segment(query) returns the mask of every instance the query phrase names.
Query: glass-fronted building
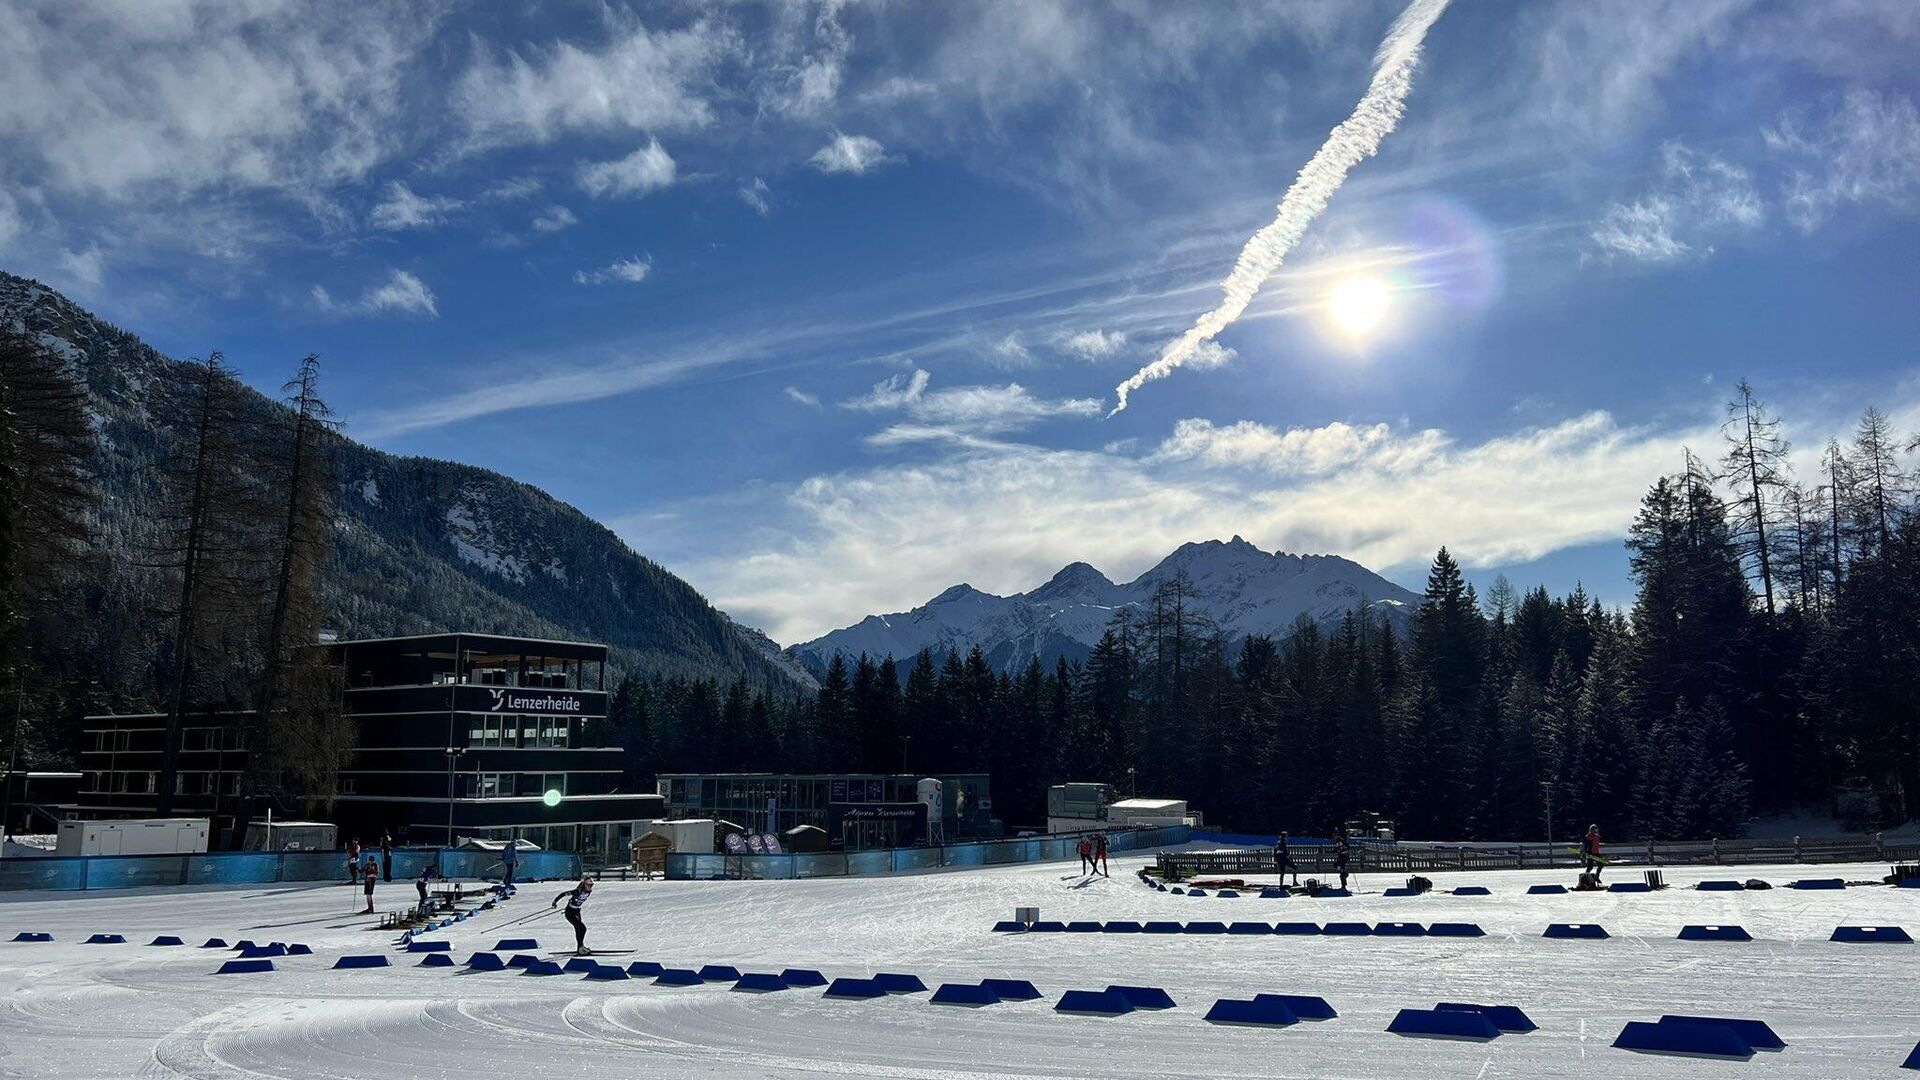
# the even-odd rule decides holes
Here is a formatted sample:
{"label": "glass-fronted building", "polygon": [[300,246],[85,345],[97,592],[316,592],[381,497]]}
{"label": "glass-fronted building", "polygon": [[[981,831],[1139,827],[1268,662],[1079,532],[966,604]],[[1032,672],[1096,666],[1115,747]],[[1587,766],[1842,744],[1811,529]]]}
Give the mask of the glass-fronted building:
{"label": "glass-fronted building", "polygon": [[[344,715],[356,728],[356,749],[340,776],[332,814],[343,842],[353,837],[372,844],[386,831],[405,844],[448,844],[467,838],[528,840],[542,847],[623,863],[636,825],[662,816],[662,798],[652,793],[621,790],[625,754],[618,748],[587,745],[585,726],[606,716],[605,645],[458,633],[325,644],[344,674]],[[155,812],[166,725],[163,714],[89,716],[83,738],[80,816],[136,816]],[[191,714],[184,722],[171,813],[212,816],[216,834],[228,835],[245,809],[240,803],[248,713]]]}
{"label": "glass-fronted building", "polygon": [[[663,773],[658,776],[658,791],[671,818],[717,818],[737,824],[754,833],[780,833],[804,824],[826,830],[830,847],[840,850],[863,850],[992,837],[1001,831],[992,817],[991,788],[987,774],[962,774],[927,777],[917,774],[881,774]],[[939,781],[938,810],[920,798],[920,783],[927,778]]]}

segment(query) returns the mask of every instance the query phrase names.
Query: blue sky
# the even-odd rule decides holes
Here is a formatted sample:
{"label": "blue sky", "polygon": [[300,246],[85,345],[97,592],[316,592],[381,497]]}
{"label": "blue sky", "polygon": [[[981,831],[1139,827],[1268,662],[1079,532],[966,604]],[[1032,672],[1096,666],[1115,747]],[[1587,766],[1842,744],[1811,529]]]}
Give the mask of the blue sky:
{"label": "blue sky", "polygon": [[1630,600],[1620,537],[1644,488],[1690,446],[1712,455],[1731,386],[1750,378],[1808,456],[1870,403],[1919,428],[1920,234],[1920,4],[1868,2],[1454,3],[1427,32],[1398,124],[1344,178],[1242,315],[1190,366],[1141,387],[1115,416],[1115,388],[1217,304],[1235,259],[1333,129],[1362,101],[1399,3],[987,3],[339,5],[24,0],[0,29],[0,266],[53,284],[176,356],[221,348],[253,384],[270,390],[311,350],[351,434],[382,448],[491,466],[571,501],[783,643],[920,602],[959,580],[996,592],[1029,588],[1076,558],[1128,579],[1183,541],[1240,534],[1266,548],[1344,553],[1416,586],[1435,547],[1448,543],[1473,573]]}

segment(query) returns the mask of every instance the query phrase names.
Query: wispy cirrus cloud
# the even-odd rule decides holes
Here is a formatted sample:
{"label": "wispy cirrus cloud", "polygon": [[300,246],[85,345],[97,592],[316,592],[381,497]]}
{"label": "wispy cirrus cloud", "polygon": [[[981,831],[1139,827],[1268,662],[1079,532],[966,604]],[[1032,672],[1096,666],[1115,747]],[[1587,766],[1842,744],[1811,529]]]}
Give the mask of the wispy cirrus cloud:
{"label": "wispy cirrus cloud", "polygon": [[1801,231],[1812,231],[1842,206],[1876,204],[1907,208],[1920,204],[1920,110],[1910,98],[1857,87],[1845,94],[1837,106],[1825,114],[1810,117],[1804,108],[1790,113],[1764,132],[1766,146],[1781,159],[1789,170],[1783,198],[1787,218]]}
{"label": "wispy cirrus cloud", "polygon": [[600,285],[612,283],[638,284],[644,281],[651,272],[652,262],[650,258],[641,256],[618,259],[604,267],[589,271],[576,271],[572,278],[578,285]]}
{"label": "wispy cirrus cloud", "polygon": [[580,187],[590,195],[597,198],[639,197],[669,186],[675,181],[677,164],[656,138],[621,159],[584,164],[577,173]]}
{"label": "wispy cirrus cloud", "polygon": [[1751,171],[1720,156],[1692,149],[1676,140],[1662,145],[1658,180],[1652,189],[1630,203],[1613,203],[1588,232],[1595,249],[1604,256],[1658,264],[1711,253],[1714,238],[1755,231],[1764,224],[1767,212]]}
{"label": "wispy cirrus cloud", "polygon": [[366,287],[355,298],[339,299],[321,285],[313,285],[310,295],[317,309],[325,314],[336,317],[371,316],[391,314],[438,318],[437,299],[432,291],[421,279],[404,270],[391,270],[385,280]]}
{"label": "wispy cirrus cloud", "polygon": [[808,163],[823,173],[860,175],[891,162],[879,140],[863,135],[852,135],[836,132],[830,141],[811,156]]}
{"label": "wispy cirrus cloud", "polygon": [[369,212],[369,224],[376,230],[393,231],[422,228],[443,224],[449,215],[467,205],[463,200],[449,196],[420,196],[404,182],[395,180],[389,183],[385,195]]}
{"label": "wispy cirrus cloud", "polygon": [[534,232],[551,234],[571,228],[579,224],[579,219],[569,208],[557,204],[548,206],[535,215],[530,224]]}

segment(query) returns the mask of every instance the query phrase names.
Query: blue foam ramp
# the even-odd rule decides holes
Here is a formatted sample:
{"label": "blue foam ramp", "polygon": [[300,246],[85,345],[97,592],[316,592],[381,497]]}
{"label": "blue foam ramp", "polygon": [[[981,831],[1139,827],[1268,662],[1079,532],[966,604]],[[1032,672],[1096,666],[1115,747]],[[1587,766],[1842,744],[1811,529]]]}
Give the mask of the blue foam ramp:
{"label": "blue foam ramp", "polygon": [[156,937],[148,944],[151,946],[181,946],[185,943],[180,937],[171,935],[161,935]]}
{"label": "blue foam ramp", "polygon": [[1272,925],[1264,922],[1245,922],[1237,921],[1230,924],[1227,929],[1229,934],[1242,935],[1271,935],[1274,931]]}
{"label": "blue foam ramp", "polygon": [[1187,895],[1190,897],[1205,897],[1208,895],[1204,890],[1197,888],[1191,888]]}
{"label": "blue foam ramp", "polygon": [[1143,933],[1143,928],[1139,922],[1128,920],[1114,920],[1103,923],[1103,933]]}
{"label": "blue foam ramp", "polygon": [[382,968],[391,966],[389,958],[385,955],[369,954],[345,955],[338,958],[333,966],[334,969],[357,969]]}
{"label": "blue foam ramp", "polygon": [[1704,880],[1695,885],[1696,891],[1723,892],[1744,891],[1745,887],[1739,880]]}
{"label": "blue foam ramp", "polygon": [[524,953],[515,955],[508,960],[508,967],[523,969],[531,964],[542,962],[539,957]]}
{"label": "blue foam ramp", "polygon": [[1184,887],[1176,886],[1171,889],[1172,893],[1176,895],[1184,895],[1185,891]]}
{"label": "blue foam ramp", "polygon": [[872,981],[890,994],[904,994],[924,992],[928,989],[919,977],[911,974],[891,973],[875,973]]}
{"label": "blue foam ramp", "polygon": [[1247,1026],[1285,1026],[1299,1023],[1299,1017],[1282,1002],[1275,1000],[1241,1000],[1224,998],[1216,1001],[1203,1019],[1213,1024]]}
{"label": "blue foam ramp", "polygon": [[1025,932],[1027,928],[1025,924],[1010,920],[1005,920],[994,923],[993,931],[999,933],[1010,933]]}
{"label": "blue foam ramp", "polygon": [[1486,936],[1484,932],[1476,923],[1437,922],[1430,925],[1427,932],[1430,937],[1474,938]]}
{"label": "blue foam ramp", "polygon": [[931,1004],[970,1007],[981,1007],[1000,1003],[1000,997],[986,986],[978,984],[948,983],[941,985],[934,993],[930,1000]]}
{"label": "blue foam ramp", "polygon": [[1644,882],[1616,882],[1608,885],[1608,891],[1612,893],[1649,893],[1653,891],[1652,886]]}
{"label": "blue foam ramp", "polygon": [[1065,931],[1065,924],[1059,921],[1038,921],[1028,926],[1029,932],[1048,932],[1057,933]]}
{"label": "blue foam ramp", "polygon": [[1910,1053],[1901,1066],[1901,1068],[1911,1070],[1920,1070],[1920,1044],[1916,1044],[1915,1048]]}
{"label": "blue foam ramp", "polygon": [[567,960],[563,966],[563,970],[570,973],[584,973],[590,971],[597,966],[597,961],[587,957],[574,957]]}
{"label": "blue foam ramp", "polygon": [[1414,1037],[1461,1039],[1483,1041],[1497,1038],[1501,1033],[1488,1017],[1478,1012],[1408,1009],[1401,1009],[1387,1029],[1390,1033]]}
{"label": "blue foam ramp", "polygon": [[239,956],[247,959],[282,957],[287,955],[287,949],[283,944],[276,942],[265,945],[256,945],[240,950]]}
{"label": "blue foam ramp", "polygon": [[466,960],[466,966],[470,969],[480,971],[495,971],[506,970],[506,962],[494,952],[475,952]]}
{"label": "blue foam ramp", "polygon": [[614,965],[596,964],[592,969],[586,972],[586,979],[600,981],[624,981],[630,978],[629,974],[624,968]]}
{"label": "blue foam ramp", "polygon": [[1176,921],[1157,920],[1145,922],[1141,931],[1148,934],[1178,934],[1183,932],[1183,925]]}
{"label": "blue foam ramp", "polygon": [[200,948],[212,948],[225,949],[229,948],[228,943],[222,938],[214,937],[208,939]]}
{"label": "blue foam ramp", "polygon": [[1228,889],[1223,889],[1216,892],[1216,897],[1221,898],[1236,898],[1240,895],[1236,890]]}
{"label": "blue foam ramp", "polygon": [[828,985],[828,981],[821,972],[813,969],[796,969],[791,968],[781,971],[781,977],[789,986],[798,987],[811,987]]}
{"label": "blue foam ramp", "polygon": [[1376,925],[1373,932],[1377,936],[1398,936],[1402,937],[1421,936],[1426,936],[1427,930],[1422,924],[1410,922],[1383,922]]}
{"label": "blue foam ramp", "polygon": [[1735,925],[1712,925],[1690,924],[1683,927],[1677,935],[1677,940],[1744,942],[1753,941],[1751,934],[1742,927]]}
{"label": "blue foam ramp", "polygon": [[52,933],[42,932],[23,932],[16,933],[12,941],[19,943],[48,943],[53,941]]}
{"label": "blue foam ramp", "polygon": [[1501,1033],[1523,1033],[1537,1030],[1537,1026],[1519,1007],[1498,1005],[1491,1006],[1465,1003],[1440,1003],[1435,1006],[1435,1011],[1448,1012],[1472,1012],[1484,1015]]}
{"label": "blue foam ramp", "polygon": [[735,967],[728,965],[708,964],[698,969],[698,973],[704,981],[725,981],[730,982],[737,981],[740,977],[740,973]]}
{"label": "blue foam ramp", "polygon": [[1564,894],[1568,892],[1567,888],[1563,885],[1551,884],[1539,884],[1528,887],[1527,895],[1543,895]]}
{"label": "blue foam ramp", "polygon": [[1647,1053],[1704,1057],[1748,1059],[1754,1054],[1754,1048],[1733,1029],[1721,1025],[1652,1023],[1640,1021],[1633,1021],[1626,1024],[1612,1045],[1618,1048]]}
{"label": "blue foam ramp", "polygon": [[120,934],[114,934],[96,933],[87,938],[83,943],[88,944],[126,944],[126,938]]}
{"label": "blue foam ramp", "polygon": [[1308,922],[1279,922],[1274,925],[1274,933],[1284,935],[1318,935],[1322,933],[1321,927],[1317,924]]}
{"label": "blue foam ramp", "polygon": [[451,950],[451,942],[445,941],[412,941],[407,944],[407,951],[411,953],[449,951]]}
{"label": "blue foam ramp", "polygon": [[886,997],[888,992],[873,979],[866,979],[842,977],[834,979],[823,995],[830,998],[859,1000]]}
{"label": "blue foam ramp", "polygon": [[1341,888],[1328,888],[1320,890],[1316,897],[1321,898],[1349,898],[1353,895],[1349,889]]}
{"label": "blue foam ramp", "polygon": [[1291,895],[1287,890],[1276,888],[1265,888],[1260,891],[1259,898],[1264,899],[1278,899],[1287,898]]}
{"label": "blue foam ramp", "polygon": [[1555,923],[1548,926],[1542,936],[1546,938],[1575,939],[1604,939],[1610,937],[1609,933],[1602,927],[1596,924],[1581,924]]}
{"label": "blue foam ramp", "polygon": [[1827,879],[1805,879],[1797,880],[1789,884],[1789,888],[1804,890],[1837,890],[1845,888],[1844,880],[1839,878],[1831,878]]}
{"label": "blue foam ramp", "polygon": [[256,947],[256,943],[249,939],[242,939],[234,944],[232,948],[237,951]]}
{"label": "blue foam ramp", "polygon": [[538,949],[539,945],[536,938],[502,938],[492,947],[495,952],[505,952],[528,951]]}
{"label": "blue foam ramp", "polygon": [[1216,921],[1194,921],[1186,924],[1183,931],[1188,934],[1207,934],[1211,935],[1224,934],[1228,932],[1226,925]]}
{"label": "blue foam ramp", "polygon": [[1373,928],[1366,923],[1356,922],[1329,922],[1323,927],[1322,934],[1332,936],[1364,936],[1373,934]]}
{"label": "blue foam ramp", "polygon": [[1840,926],[1835,929],[1830,937],[1830,941],[1839,942],[1911,943],[1913,939],[1901,926]]}
{"label": "blue foam ramp", "polygon": [[548,960],[534,959],[533,961],[523,966],[521,972],[523,976],[556,976],[562,974],[563,970],[560,964]]}
{"label": "blue foam ramp", "polygon": [[240,974],[270,972],[275,970],[273,961],[269,959],[236,959],[224,962],[214,974]]}
{"label": "blue foam ramp", "polygon": [[285,946],[286,950],[286,955],[291,956],[313,955],[313,951],[311,947],[302,943],[293,943]]}
{"label": "blue foam ramp", "polygon": [[1896,884],[1896,888],[1920,888],[1920,877],[1906,877],[1899,880]]}
{"label": "blue foam ramp", "polygon": [[1134,1006],[1123,996],[1110,989],[1103,991],[1071,990],[1064,993],[1056,1004],[1054,1012],[1081,1015],[1114,1016],[1134,1012]]}
{"label": "blue foam ramp", "polygon": [[452,967],[456,964],[450,955],[442,953],[424,954],[418,966],[423,967]]}
{"label": "blue foam ramp", "polygon": [[1118,994],[1127,1000],[1134,1009],[1158,1010],[1174,1008],[1176,1003],[1164,989],[1156,987],[1110,985],[1106,991]]}
{"label": "blue foam ramp", "polygon": [[1491,895],[1490,890],[1483,886],[1460,886],[1451,890],[1451,895],[1460,896],[1486,896]]}
{"label": "blue foam ramp", "polygon": [[1102,923],[1095,921],[1073,921],[1066,924],[1065,931],[1069,933],[1097,933],[1102,931]]}
{"label": "blue foam ramp", "polygon": [[1289,1009],[1301,1020],[1329,1020],[1337,1018],[1337,1011],[1322,997],[1306,995],[1257,994],[1254,1001],[1274,1001],[1284,1005]]}
{"label": "blue foam ramp", "polygon": [[626,969],[630,976],[638,978],[644,977],[650,978],[659,976],[664,969],[660,963],[652,961],[636,961],[628,964]]}
{"label": "blue foam ramp", "polygon": [[1383,897],[1392,898],[1413,897],[1421,894],[1416,890],[1406,887],[1391,887],[1383,891]]}
{"label": "blue foam ramp", "polygon": [[1658,1022],[1662,1024],[1700,1024],[1721,1026],[1732,1030],[1756,1050],[1777,1051],[1785,1049],[1787,1045],[1765,1022],[1747,1019],[1677,1015],[1663,1015]]}
{"label": "blue foam ramp", "polygon": [[760,993],[784,991],[789,988],[785,980],[778,975],[769,973],[744,973],[735,983],[731,990],[739,992]]}
{"label": "blue foam ramp", "polygon": [[980,985],[992,992],[1002,1001],[1018,1001],[1037,1000],[1042,996],[1032,982],[1024,980],[1002,979],[982,979]]}

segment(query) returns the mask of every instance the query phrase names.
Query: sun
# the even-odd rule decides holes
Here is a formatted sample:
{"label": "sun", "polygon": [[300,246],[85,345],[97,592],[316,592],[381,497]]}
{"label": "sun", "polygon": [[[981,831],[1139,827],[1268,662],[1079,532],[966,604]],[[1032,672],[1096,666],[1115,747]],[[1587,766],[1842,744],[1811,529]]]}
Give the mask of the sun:
{"label": "sun", "polygon": [[1340,280],[1328,295],[1326,307],[1335,325],[1344,336],[1353,341],[1363,341],[1372,335],[1386,317],[1391,301],[1391,289],[1383,280],[1369,275],[1353,275]]}

